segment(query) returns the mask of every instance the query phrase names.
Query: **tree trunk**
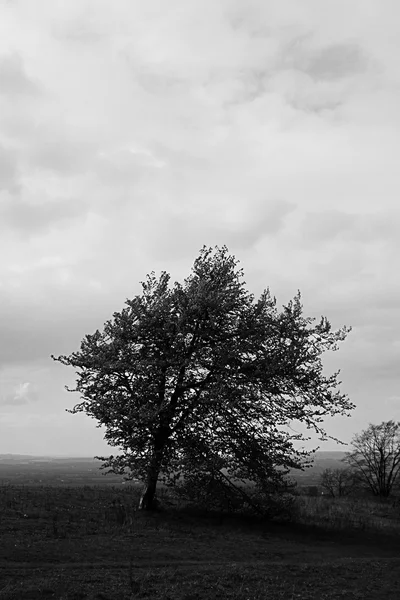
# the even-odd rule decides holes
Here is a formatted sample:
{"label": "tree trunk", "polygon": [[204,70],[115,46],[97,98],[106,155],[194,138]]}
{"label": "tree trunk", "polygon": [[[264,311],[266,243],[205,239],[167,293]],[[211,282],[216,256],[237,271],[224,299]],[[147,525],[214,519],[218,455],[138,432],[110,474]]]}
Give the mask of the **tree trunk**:
{"label": "tree trunk", "polygon": [[139,502],[139,510],[151,511],[155,509],[155,498],[158,479],[160,472],[164,451],[170,432],[169,427],[160,427],[160,429],[155,437],[154,442],[153,455],[150,462],[147,473],[145,488]]}
{"label": "tree trunk", "polygon": [[155,509],[155,498],[158,475],[154,477],[148,476],[145,489],[140,499],[139,504],[139,510],[151,511]]}

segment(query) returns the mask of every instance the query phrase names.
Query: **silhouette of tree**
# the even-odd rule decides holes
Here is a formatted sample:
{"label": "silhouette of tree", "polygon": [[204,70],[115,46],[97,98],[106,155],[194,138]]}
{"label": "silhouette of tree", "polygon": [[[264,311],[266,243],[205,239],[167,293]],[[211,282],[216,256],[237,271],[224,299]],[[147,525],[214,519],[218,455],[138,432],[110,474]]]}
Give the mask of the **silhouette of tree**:
{"label": "silhouette of tree", "polygon": [[400,466],[400,423],[391,420],[377,425],[370,424],[368,428],[360,433],[355,435],[352,440],[353,450],[345,455],[344,460],[356,473],[360,481],[370,489],[375,496],[388,497],[399,480]]}
{"label": "silhouette of tree", "polygon": [[85,337],[78,352],[52,359],[76,369],[77,379],[76,387],[69,391],[81,393],[81,401],[69,413],[84,412],[105,427],[105,440],[123,451],[120,456],[98,457],[110,471],[143,480],[144,489],[139,508],[152,509],[160,473],[172,483],[177,474],[214,473],[213,480],[222,472],[231,481],[248,479],[265,489],[279,485],[289,470],[303,468],[310,453],[294,449],[293,442],[304,439],[301,434],[293,434],[287,426],[293,419],[302,422],[325,440],[327,436],[321,424],[325,415],[347,414],[354,406],[338,389],[337,373],[324,376],[321,355],[327,350],[336,350],[350,329],[345,327],[335,332],[325,317],[315,324],[315,319],[303,316],[300,293],[280,311],[267,288],[257,300],[245,288],[242,270],[237,268],[238,262],[225,247],[215,249],[203,247],[188,278],[181,284],[169,285],[170,276],[163,271],[158,279],[152,272],[142,284],[142,294],[126,301],[126,307],[105,324],[104,330]]}

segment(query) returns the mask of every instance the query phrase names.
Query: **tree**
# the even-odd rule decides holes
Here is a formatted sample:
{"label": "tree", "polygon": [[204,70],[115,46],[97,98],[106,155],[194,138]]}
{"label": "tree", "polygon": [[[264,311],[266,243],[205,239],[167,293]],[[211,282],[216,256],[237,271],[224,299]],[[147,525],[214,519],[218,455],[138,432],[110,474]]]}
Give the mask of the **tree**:
{"label": "tree", "polygon": [[325,316],[315,325],[315,319],[303,316],[300,292],[279,312],[267,288],[257,300],[246,289],[239,263],[224,247],[215,249],[203,247],[193,265],[191,274],[182,282],[170,286],[170,276],[164,271],[157,280],[153,271],[142,284],[142,294],[126,301],[126,307],[104,324],[104,331],[85,336],[78,352],[52,359],[76,369],[76,387],[67,391],[80,392],[82,401],[68,412],[84,412],[105,427],[105,441],[123,451],[119,456],[98,457],[110,471],[141,479],[145,484],[139,507],[145,509],[152,508],[160,473],[170,482],[179,475],[209,472],[213,479],[227,477],[230,486],[236,480],[248,479],[265,489],[279,484],[291,468],[303,468],[310,453],[294,448],[293,442],[305,439],[301,434],[293,434],[287,426],[293,420],[299,420],[325,440],[327,435],[321,424],[325,415],[347,414],[354,407],[346,397],[338,391],[338,372],[328,376],[323,375],[321,356],[325,350],[335,350],[351,329],[345,327],[333,333]]}
{"label": "tree", "polygon": [[377,425],[370,424],[367,429],[353,437],[352,442],[353,450],[345,455],[344,461],[351,466],[356,473],[360,481],[364,483],[372,492],[375,496],[388,497],[392,491],[394,486],[399,479],[400,467],[400,423],[392,420]]}
{"label": "tree", "polygon": [[354,472],[349,468],[338,468],[334,469],[328,468],[321,473],[320,484],[331,497],[341,497],[350,495],[356,486],[356,478]]}

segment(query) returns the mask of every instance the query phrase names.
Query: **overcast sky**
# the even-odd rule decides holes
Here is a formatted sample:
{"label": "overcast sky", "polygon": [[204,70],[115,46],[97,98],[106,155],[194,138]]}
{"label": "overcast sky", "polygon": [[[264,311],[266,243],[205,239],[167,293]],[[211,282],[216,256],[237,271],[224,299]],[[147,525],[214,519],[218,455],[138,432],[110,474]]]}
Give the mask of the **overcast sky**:
{"label": "overcast sky", "polygon": [[[80,400],[62,387],[74,382],[74,371],[53,362],[49,356],[77,351],[84,335],[97,329],[141,289],[139,283],[151,270],[170,272],[173,280],[185,278],[202,245],[225,245],[242,262],[248,289],[258,295],[268,285],[281,306],[301,290],[307,316],[327,315],[335,328],[350,324],[354,329],[339,351],[325,358],[327,369],[341,368],[342,389],[357,406],[351,418],[337,418],[327,424],[328,432],[346,442],[369,423],[400,418],[400,251],[400,69],[400,8],[396,0],[127,0],[0,0],[0,453],[93,455],[107,452],[102,433],[88,417],[64,412]],[[323,450],[344,450],[332,442],[321,445]]]}

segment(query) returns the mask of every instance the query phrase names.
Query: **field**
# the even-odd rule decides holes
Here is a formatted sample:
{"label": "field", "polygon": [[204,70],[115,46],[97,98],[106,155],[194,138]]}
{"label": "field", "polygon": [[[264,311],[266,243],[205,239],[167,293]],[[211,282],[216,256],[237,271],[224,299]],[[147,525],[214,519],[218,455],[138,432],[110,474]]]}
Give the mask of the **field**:
{"label": "field", "polygon": [[163,511],[148,515],[135,511],[139,490],[133,486],[90,486],[70,487],[5,485],[0,487],[0,596],[1,600],[72,599],[126,600],[140,598],[171,600],[232,599],[240,600],[329,600],[333,599],[394,600],[400,599],[400,511],[390,503],[376,503],[369,500],[334,500],[298,497],[293,522],[278,523],[218,514],[203,514],[182,506],[173,507],[167,491],[160,494]]}

